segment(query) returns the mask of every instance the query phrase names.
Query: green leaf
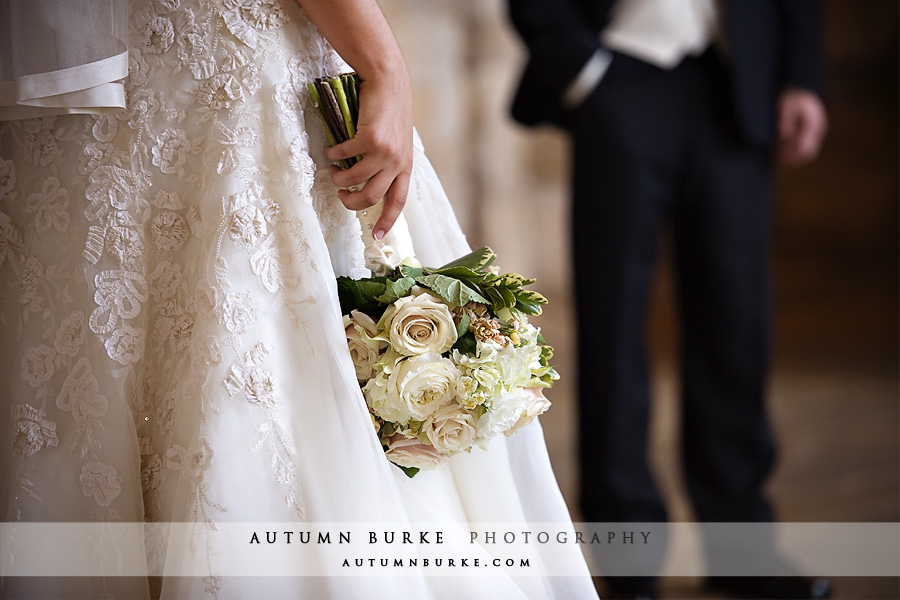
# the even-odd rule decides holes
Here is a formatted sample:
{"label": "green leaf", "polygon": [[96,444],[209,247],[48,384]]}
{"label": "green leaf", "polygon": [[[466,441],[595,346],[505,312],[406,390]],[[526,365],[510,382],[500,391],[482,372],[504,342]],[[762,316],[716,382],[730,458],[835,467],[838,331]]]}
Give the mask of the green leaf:
{"label": "green leaf", "polygon": [[504,306],[508,308],[513,308],[516,304],[516,298],[513,292],[509,288],[501,287],[497,288],[502,298]]}
{"label": "green leaf", "polygon": [[516,309],[522,313],[532,316],[537,316],[542,314],[542,309],[539,305],[524,301],[520,299],[517,299],[515,306]]}
{"label": "green leaf", "polygon": [[483,271],[496,259],[496,255],[490,248],[485,246],[474,251],[439,268],[433,271],[442,271],[449,268],[456,267],[465,267],[475,271]]}
{"label": "green leaf", "polygon": [[399,267],[400,273],[405,277],[414,279],[423,275],[423,268],[419,267],[415,267],[405,264],[401,264]]}
{"label": "green leaf", "polygon": [[470,280],[476,282],[481,282],[485,277],[485,273],[476,271],[468,267],[460,266],[453,267],[428,271],[431,273],[439,274],[464,280]]}
{"label": "green leaf", "polygon": [[460,322],[457,325],[457,338],[461,337],[466,333],[471,322],[471,319],[468,314],[469,313],[463,312]]}
{"label": "green leaf", "polygon": [[548,304],[548,299],[539,293],[531,290],[517,290],[516,295],[519,300],[533,304],[539,304],[543,305]]}
{"label": "green leaf", "polygon": [[459,306],[463,306],[471,301],[483,303],[487,303],[486,299],[482,297],[479,293],[461,281],[457,279],[443,275],[433,274],[416,278],[416,282],[430,289],[435,293],[450,303]]}
{"label": "green leaf", "polygon": [[342,314],[349,314],[351,311],[359,308],[357,282],[349,277],[338,277],[337,280],[338,293]]}
{"label": "green leaf", "polygon": [[348,277],[337,277],[339,298],[342,314],[348,314],[355,309],[371,315],[384,313],[384,306],[378,302],[378,297],[384,294],[386,287],[385,283],[369,280],[355,280]]}
{"label": "green leaf", "polygon": [[553,357],[554,351],[553,347],[546,344],[541,344],[541,361],[549,361]]}
{"label": "green leaf", "polygon": [[484,290],[488,300],[486,303],[489,303],[495,312],[504,307],[505,305],[502,295],[498,288],[492,287]]}
{"label": "green leaf", "polygon": [[477,340],[472,332],[467,331],[457,339],[452,348],[458,350],[460,353],[474,356],[477,350]]}
{"label": "green leaf", "polygon": [[413,478],[420,470],[419,468],[411,467],[406,467],[399,465],[396,463],[392,463],[404,472],[408,478]]}
{"label": "green leaf", "polygon": [[415,280],[407,277],[395,281],[388,279],[385,283],[385,293],[381,295],[377,298],[378,302],[385,304],[390,304],[402,297],[409,295],[410,291],[415,284]]}

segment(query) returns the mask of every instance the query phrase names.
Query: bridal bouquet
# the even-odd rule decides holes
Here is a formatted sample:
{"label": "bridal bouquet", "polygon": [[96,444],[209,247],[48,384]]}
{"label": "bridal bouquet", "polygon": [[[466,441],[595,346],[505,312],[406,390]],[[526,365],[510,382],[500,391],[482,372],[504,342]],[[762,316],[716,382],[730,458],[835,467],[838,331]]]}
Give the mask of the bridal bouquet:
{"label": "bridal bouquet", "polygon": [[421,469],[436,468],[452,455],[478,446],[485,449],[490,439],[502,433],[508,436],[550,408],[541,391],[559,377],[549,363],[553,348],[545,344],[539,329],[528,323],[527,316],[540,314],[545,297],[522,287],[535,281],[514,273],[498,275],[489,268],[496,255],[486,246],[438,269],[423,268],[415,259],[406,259],[390,275],[357,280],[339,276],[338,287],[347,338],[357,376],[388,459],[412,477]]}
{"label": "bridal bouquet", "polygon": [[[370,231],[380,212],[374,209],[359,212],[367,264],[374,276],[364,279],[338,278],[338,289],[348,344],[357,376],[387,458],[412,478],[419,470],[437,467],[455,453],[470,451],[474,445],[485,448],[492,437],[511,434],[547,410],[550,404],[541,392],[559,378],[549,362],[553,348],[545,344],[539,330],[528,323],[527,316],[538,315],[546,299],[536,292],[522,289],[535,281],[513,273],[500,275],[491,267],[496,255],[486,246],[438,269],[423,268],[412,254],[402,217],[381,241],[372,239]],[[308,85],[311,98],[319,112],[329,145],[337,144],[354,137],[359,107],[359,78],[352,74],[317,79]],[[340,161],[341,168],[350,168],[357,160]]]}

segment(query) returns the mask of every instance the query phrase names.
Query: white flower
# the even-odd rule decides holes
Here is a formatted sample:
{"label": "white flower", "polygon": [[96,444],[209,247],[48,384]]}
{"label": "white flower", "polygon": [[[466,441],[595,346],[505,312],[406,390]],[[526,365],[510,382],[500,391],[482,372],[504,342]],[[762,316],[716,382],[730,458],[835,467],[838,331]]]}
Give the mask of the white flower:
{"label": "white flower", "polygon": [[189,227],[184,217],[176,212],[170,211],[163,211],[154,218],[151,224],[151,233],[154,242],[160,250],[171,252],[178,250],[184,243],[187,239],[189,234]]}
{"label": "white flower", "polygon": [[161,432],[168,435],[174,431],[175,415],[175,397],[173,392],[169,392],[166,397],[156,408],[156,418]]}
{"label": "white flower", "polygon": [[143,254],[143,243],[137,231],[130,227],[125,227],[113,226],[108,229],[105,244],[106,251],[118,260],[121,265],[130,268],[139,268]]}
{"label": "white flower", "polygon": [[177,192],[170,192],[159,190],[151,202],[155,206],[160,209],[179,210],[183,209],[184,206]]}
{"label": "white flower", "polygon": [[214,456],[214,452],[206,438],[200,440],[199,446],[185,456],[182,466],[182,472],[191,482],[198,483],[202,478],[203,474],[211,465]]}
{"label": "white flower", "polygon": [[106,339],[104,343],[108,356],[112,359],[123,365],[134,364],[142,358],[144,350],[145,338],[145,332],[143,328],[134,328],[126,323],[113,331],[110,337]]}
{"label": "white flower", "polygon": [[57,330],[54,342],[54,348],[59,354],[71,356],[76,356],[80,351],[85,335],[86,326],[84,312],[78,311],[70,314],[61,322]]}
{"label": "white flower", "polygon": [[178,9],[181,4],[181,0],[155,0],[154,3],[159,13],[165,14],[170,13]]}
{"label": "white flower", "polygon": [[455,382],[460,373],[452,362],[435,353],[430,353],[410,358],[399,359],[391,366],[389,375],[387,366],[365,385],[364,394],[377,415],[388,421],[406,424],[411,419],[422,421],[453,400],[455,393]]}
{"label": "white flower", "polygon": [[366,268],[373,272],[374,276],[384,276],[388,274],[402,262],[403,258],[389,245],[382,240],[373,240],[364,248],[364,259]]}
{"label": "white flower", "polygon": [[248,64],[240,70],[239,75],[241,82],[247,90],[252,97],[261,87],[261,80],[259,68],[254,64]]}
{"label": "white flower", "polygon": [[174,324],[171,330],[169,339],[171,351],[178,353],[188,347],[190,343],[192,335],[194,323],[194,318],[189,314],[182,314],[175,319]]}
{"label": "white flower", "polygon": [[132,173],[119,167],[108,165],[102,165],[93,170],[89,177],[90,184],[85,192],[87,199],[91,201],[92,205],[86,209],[85,213],[89,220],[96,221],[102,216],[108,213],[110,206],[118,210],[127,210],[132,206],[134,198],[139,188],[137,181]]}
{"label": "white flower", "polygon": [[23,380],[33,388],[39,388],[51,378],[55,370],[54,361],[56,354],[55,350],[45,345],[41,345],[36,347],[30,348],[22,359],[21,364],[22,370],[21,375]]}
{"label": "white flower", "polygon": [[258,40],[257,30],[266,31],[281,27],[288,19],[278,0],[225,0],[225,7],[221,14],[227,27],[232,34],[250,47],[255,48]]}
{"label": "white flower", "polygon": [[56,177],[49,177],[43,182],[41,191],[29,195],[26,201],[25,209],[27,213],[35,213],[35,230],[40,234],[53,228],[60,232],[66,231],[70,223],[68,211],[69,201],[69,193],[67,189],[60,188],[59,181]]}
{"label": "white flower", "polygon": [[188,9],[177,16],[179,33],[177,40],[177,55],[182,64],[186,66],[197,80],[207,79],[215,73],[216,65],[212,52],[212,48],[209,41],[213,37],[208,23],[195,23],[192,10]]}
{"label": "white flower", "polygon": [[109,506],[112,502],[121,492],[121,478],[117,476],[117,471],[113,466],[99,461],[90,461],[83,465],[79,479],[84,495],[93,498],[98,505],[102,507]]}
{"label": "white flower", "polygon": [[191,144],[184,130],[172,128],[168,128],[156,138],[156,142],[151,150],[152,156],[152,163],[158,167],[165,174],[181,173],[186,159],[186,154],[191,151]]}
{"label": "white flower", "polygon": [[194,294],[193,303],[197,310],[210,312],[216,310],[220,300],[220,291],[206,280],[202,280],[198,285]]}
{"label": "white flower", "polygon": [[165,477],[165,473],[162,459],[158,453],[153,453],[145,462],[141,471],[141,478],[142,490],[145,492],[158,489]]}
{"label": "white flower", "polygon": [[142,303],[147,301],[149,295],[146,281],[141,273],[124,270],[111,270],[98,272],[94,277],[95,289],[94,300],[98,306],[92,313],[88,321],[88,325],[93,332],[100,334],[107,334],[114,330],[121,320],[136,318],[142,309]]}
{"label": "white flower", "polygon": [[235,102],[239,102],[243,100],[243,91],[237,80],[230,74],[219,74],[209,79],[199,86],[198,93],[198,100],[212,110],[217,111],[230,108]]}
{"label": "white flower", "polygon": [[141,42],[144,52],[151,54],[163,54],[170,48],[174,41],[174,29],[170,19],[163,17],[155,17],[148,22],[141,30]]}
{"label": "white flower", "polygon": [[43,265],[33,256],[29,256],[24,262],[24,268],[21,277],[23,288],[23,299],[31,300],[36,297],[38,288],[45,276]]}
{"label": "white flower", "polygon": [[118,117],[113,115],[101,115],[94,117],[94,123],[91,130],[94,137],[97,141],[106,143],[111,142],[115,139],[118,129]]}
{"label": "white flower", "polygon": [[229,230],[229,234],[236,244],[245,249],[249,249],[255,246],[258,239],[266,234],[267,228],[265,217],[261,210],[255,206],[249,205],[240,209],[233,214]]}
{"label": "white flower", "polygon": [[85,144],[79,157],[79,173],[86,174],[91,172],[98,167],[108,163],[114,152],[114,145],[107,143],[92,141]]}
{"label": "white flower", "polygon": [[526,388],[521,391],[533,399],[519,419],[512,427],[505,431],[505,436],[510,436],[523,427],[531,423],[535,418],[548,410],[551,404],[549,400],[544,397],[542,388]]}
{"label": "white flower", "polygon": [[385,454],[389,461],[407,468],[417,468],[421,470],[433,469],[443,464],[448,460],[449,456],[440,452],[432,446],[425,444],[414,438],[408,439],[400,434],[396,434],[389,439],[389,446]]}
{"label": "white flower", "polygon": [[456,327],[448,306],[429,293],[423,293],[417,296],[409,296],[399,299],[386,309],[378,324],[379,328],[386,331],[391,347],[401,354],[411,356],[429,353],[443,353],[450,349],[457,339]]}
{"label": "white flower", "polygon": [[56,400],[56,406],[64,411],[72,413],[74,419],[79,423],[85,423],[88,419],[102,417],[108,411],[108,401],[106,397],[98,393],[99,387],[96,377],[92,373],[90,362],[86,357],[82,357],[68,374],[59,395]]}
{"label": "white flower", "polygon": [[137,129],[146,124],[148,124],[153,117],[160,109],[160,104],[156,97],[155,93],[152,89],[141,88],[129,96],[128,103],[128,110],[123,118],[127,118],[129,127],[133,129]]}
{"label": "white flower", "polygon": [[4,198],[12,192],[15,187],[16,181],[16,175],[15,164],[13,161],[0,158],[0,199]]}
{"label": "white flower", "polygon": [[167,452],[165,458],[165,465],[167,469],[179,471],[182,468],[186,453],[186,450],[183,446],[175,444],[170,447]]}
{"label": "white flower", "polygon": [[151,286],[150,291],[155,301],[164,300],[175,295],[182,284],[183,280],[182,270],[180,264],[174,263],[167,260],[163,260],[158,264],[156,268],[150,275]]}
{"label": "white flower", "polygon": [[23,141],[24,157],[36,166],[42,167],[61,162],[62,155],[53,132],[56,117],[45,117],[23,121],[23,128],[26,134]]}
{"label": "white flower", "polygon": [[451,403],[436,412],[423,423],[422,430],[430,442],[438,450],[450,454],[469,450],[474,442],[477,434],[474,416],[455,403]]}
{"label": "white flower", "polygon": [[276,406],[278,398],[275,394],[275,381],[272,373],[259,367],[255,367],[247,371],[247,376],[245,380],[245,396],[249,402],[269,407]]}
{"label": "white flower", "polygon": [[384,341],[372,339],[377,331],[377,324],[366,314],[353,310],[350,315],[344,315],[343,319],[347,341],[358,381],[365,382],[375,375],[375,367],[382,349],[387,345]]}
{"label": "white flower", "polygon": [[506,393],[491,399],[486,405],[487,409],[478,420],[477,424],[478,436],[481,440],[486,440],[509,430],[518,422],[522,414],[526,412],[532,401],[532,397],[521,389]]}
{"label": "white flower", "polygon": [[145,84],[149,77],[149,67],[146,61],[137,47],[133,47],[129,49],[129,59],[128,76],[125,81],[124,85],[125,89],[129,91],[135,88],[139,88]]}
{"label": "white flower", "polygon": [[13,457],[22,457],[32,455],[43,447],[56,447],[59,442],[56,432],[56,423],[46,420],[43,411],[29,405],[12,405],[11,410],[11,417],[14,422],[13,426],[12,453]]}
{"label": "white flower", "polygon": [[242,334],[249,330],[256,322],[256,303],[249,292],[238,293],[228,292],[222,304],[222,311],[225,325],[228,330],[236,334]]}

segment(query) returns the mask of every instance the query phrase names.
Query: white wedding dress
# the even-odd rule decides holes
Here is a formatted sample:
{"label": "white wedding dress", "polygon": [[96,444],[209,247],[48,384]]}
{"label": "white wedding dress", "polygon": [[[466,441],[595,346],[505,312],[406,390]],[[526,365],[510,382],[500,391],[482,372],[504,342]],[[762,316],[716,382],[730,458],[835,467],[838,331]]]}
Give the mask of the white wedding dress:
{"label": "white wedding dress", "polygon": [[[127,109],[105,114],[65,114],[0,123],[0,429],[3,433],[1,487],[5,522],[275,522],[299,528],[301,523],[426,523],[533,522],[570,524],[537,421],[509,439],[493,439],[488,450],[455,457],[447,467],[408,478],[386,461],[355,378],[342,326],[334,275],[366,276],[358,220],[340,204],[320,151],[325,140],[304,88],[314,77],[348,70],[292,0],[156,0],[131,3],[128,33]],[[214,527],[201,527],[193,540],[146,545],[148,569],[165,572],[178,561],[202,562],[205,576],[161,578],[6,578],[0,585],[3,596],[229,598],[584,598],[596,595],[578,545],[534,547],[539,567],[542,553],[561,554],[579,576],[432,577],[419,571],[393,582],[380,577],[230,577],[217,562],[223,550]],[[423,264],[439,266],[468,251],[466,240],[417,139],[411,190],[405,213],[416,253]],[[489,554],[491,548],[459,548],[462,555]]]}

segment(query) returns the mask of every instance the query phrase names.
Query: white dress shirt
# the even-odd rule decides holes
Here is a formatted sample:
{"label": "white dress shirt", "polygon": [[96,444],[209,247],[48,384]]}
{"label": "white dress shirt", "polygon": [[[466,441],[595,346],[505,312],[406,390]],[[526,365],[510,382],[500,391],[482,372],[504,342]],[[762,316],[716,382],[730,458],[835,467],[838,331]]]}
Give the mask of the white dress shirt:
{"label": "white dress shirt", "polygon": [[[613,8],[609,25],[600,33],[600,41],[606,47],[631,56],[665,69],[676,67],[686,56],[702,54],[717,34],[717,8],[714,0],[619,0]],[[572,109],[583,102],[604,76],[612,58],[610,52],[600,49],[592,56],[563,95],[563,105]]]}

